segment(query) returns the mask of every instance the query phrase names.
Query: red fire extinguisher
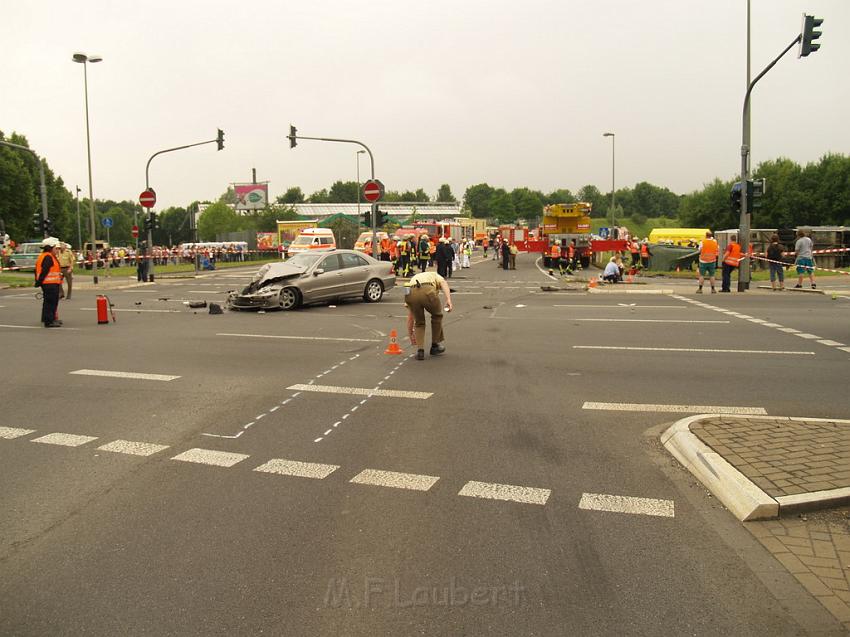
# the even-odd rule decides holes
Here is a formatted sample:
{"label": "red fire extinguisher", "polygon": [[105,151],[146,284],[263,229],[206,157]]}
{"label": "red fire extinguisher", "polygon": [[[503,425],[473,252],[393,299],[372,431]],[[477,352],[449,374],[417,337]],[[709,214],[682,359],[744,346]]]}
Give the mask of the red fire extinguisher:
{"label": "red fire extinguisher", "polygon": [[98,324],[108,324],[109,321],[108,316],[108,300],[106,296],[102,295],[98,295],[96,300],[97,320]]}

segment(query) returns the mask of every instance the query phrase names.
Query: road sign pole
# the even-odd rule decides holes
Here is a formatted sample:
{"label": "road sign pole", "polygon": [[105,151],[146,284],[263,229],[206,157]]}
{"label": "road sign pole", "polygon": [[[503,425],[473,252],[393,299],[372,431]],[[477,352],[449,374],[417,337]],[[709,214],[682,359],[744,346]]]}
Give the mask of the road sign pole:
{"label": "road sign pole", "polygon": [[[106,275],[109,279],[111,275],[110,271],[111,269],[111,247],[110,251],[107,255],[104,266],[106,270]],[[110,225],[106,225],[106,244],[110,246]]]}
{"label": "road sign pole", "polygon": [[[147,242],[148,244],[147,255],[146,273],[148,274],[148,282],[155,282],[153,252],[152,223],[148,223]],[[150,220],[153,213],[153,208],[148,208],[148,219]]]}

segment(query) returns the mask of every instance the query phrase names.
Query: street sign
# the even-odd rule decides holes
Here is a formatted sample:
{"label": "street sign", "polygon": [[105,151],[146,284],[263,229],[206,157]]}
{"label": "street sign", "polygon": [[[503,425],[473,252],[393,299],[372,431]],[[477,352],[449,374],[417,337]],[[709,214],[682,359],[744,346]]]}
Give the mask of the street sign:
{"label": "street sign", "polygon": [[368,202],[376,202],[383,198],[384,192],[384,185],[379,180],[375,179],[366,181],[363,186],[363,197]]}
{"label": "street sign", "polygon": [[137,225],[133,225],[135,226],[132,226],[132,235],[134,238],[138,238],[139,234],[139,228]]}
{"label": "street sign", "polygon": [[142,206],[146,208],[151,208],[155,205],[156,201],[156,195],[153,189],[149,189],[142,192],[139,197],[139,201]]}
{"label": "street sign", "polygon": [[102,218],[101,222],[104,228],[109,228],[113,227],[113,219],[109,217],[104,217],[106,218]]}

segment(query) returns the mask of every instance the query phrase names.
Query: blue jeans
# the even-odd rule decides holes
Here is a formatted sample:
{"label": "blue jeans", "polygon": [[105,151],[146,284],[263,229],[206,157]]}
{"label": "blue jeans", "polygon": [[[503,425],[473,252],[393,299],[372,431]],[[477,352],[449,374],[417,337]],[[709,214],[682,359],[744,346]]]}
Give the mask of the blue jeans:
{"label": "blue jeans", "polygon": [[775,281],[777,277],[780,284],[784,284],[784,267],[782,264],[774,263],[769,263],[770,277],[770,281],[773,282]]}
{"label": "blue jeans", "polygon": [[737,266],[730,265],[723,262],[722,267],[722,283],[721,290],[725,292],[731,292],[731,274],[733,270],[735,270]]}

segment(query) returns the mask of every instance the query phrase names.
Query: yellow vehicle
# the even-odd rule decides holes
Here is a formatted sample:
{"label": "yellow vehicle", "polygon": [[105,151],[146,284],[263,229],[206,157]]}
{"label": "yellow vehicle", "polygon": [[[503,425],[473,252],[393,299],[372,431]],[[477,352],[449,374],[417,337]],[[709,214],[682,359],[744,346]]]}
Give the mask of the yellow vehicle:
{"label": "yellow vehicle", "polygon": [[590,216],[592,205],[586,201],[566,204],[553,204],[544,207],[543,225],[542,230],[545,235],[584,234],[589,234],[591,230],[591,221]]}
{"label": "yellow vehicle", "polygon": [[705,228],[658,228],[652,230],[649,236],[649,244],[661,244],[681,246],[685,246],[698,244],[705,236],[709,229]]}

